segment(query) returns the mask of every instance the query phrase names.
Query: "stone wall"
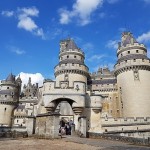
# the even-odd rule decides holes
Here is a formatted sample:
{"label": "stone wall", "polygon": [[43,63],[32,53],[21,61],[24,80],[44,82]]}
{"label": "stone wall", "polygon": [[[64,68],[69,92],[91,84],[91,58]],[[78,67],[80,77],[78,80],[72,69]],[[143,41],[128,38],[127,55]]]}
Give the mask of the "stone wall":
{"label": "stone wall", "polygon": [[150,146],[150,138],[147,139],[141,138],[125,137],[119,135],[113,134],[104,134],[94,133],[90,132],[92,133],[88,133],[88,137],[91,138],[105,139],[121,141],[135,144],[142,145],[146,145]]}
{"label": "stone wall", "polygon": [[123,136],[133,137],[138,138],[148,138],[150,135],[150,117],[145,118],[141,117],[137,117],[135,118],[129,117],[131,118],[117,118],[119,119],[111,118],[101,118],[102,127],[103,133],[115,134],[117,133]]}
{"label": "stone wall", "polygon": [[60,114],[56,113],[48,113],[46,114],[41,114],[36,117],[36,127],[35,131],[36,137],[43,138],[59,138],[59,120],[60,122],[59,118]]}

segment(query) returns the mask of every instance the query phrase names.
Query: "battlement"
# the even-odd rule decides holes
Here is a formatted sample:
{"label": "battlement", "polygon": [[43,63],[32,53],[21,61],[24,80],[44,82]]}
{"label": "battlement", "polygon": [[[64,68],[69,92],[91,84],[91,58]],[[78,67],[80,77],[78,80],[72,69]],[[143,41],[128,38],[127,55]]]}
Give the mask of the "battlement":
{"label": "battlement", "polygon": [[146,48],[144,44],[138,43],[132,43],[134,44],[130,44],[122,45],[122,46],[118,48],[118,52],[119,51],[125,48],[130,47],[138,46],[144,48]]}
{"label": "battlement", "polygon": [[84,82],[76,81],[73,83],[73,87],[69,87],[69,83],[68,81],[64,81],[60,82],[59,86],[56,86],[56,82],[52,81],[47,81],[49,82],[45,82],[43,86],[43,95],[48,94],[46,93],[53,94],[71,94],[69,93],[76,94],[85,94],[85,90],[86,86]]}
{"label": "battlement", "polygon": [[121,62],[116,64],[115,67],[115,71],[116,71],[120,69],[125,68],[132,69],[133,67],[140,66],[142,69],[142,65],[144,68],[145,66],[150,67],[150,60],[148,59],[129,59],[131,60],[127,60],[121,61]]}
{"label": "battlement", "polygon": [[134,117],[120,118],[105,117],[103,117],[101,118],[102,124],[103,127],[116,126],[122,126],[120,125],[124,126],[127,126],[141,124],[150,124],[150,117]]}

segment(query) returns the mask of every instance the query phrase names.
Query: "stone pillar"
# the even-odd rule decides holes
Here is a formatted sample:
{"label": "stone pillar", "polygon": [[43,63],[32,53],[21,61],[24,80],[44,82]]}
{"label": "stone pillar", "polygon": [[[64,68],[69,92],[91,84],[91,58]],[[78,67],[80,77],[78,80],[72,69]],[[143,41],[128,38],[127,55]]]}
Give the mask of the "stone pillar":
{"label": "stone pillar", "polygon": [[44,114],[41,114],[36,117],[36,135],[37,137],[50,138],[59,138],[59,118],[60,114],[58,113],[48,113]]}
{"label": "stone pillar", "polygon": [[28,116],[26,119],[26,126],[28,135],[30,136],[35,133],[35,117],[32,116]]}
{"label": "stone pillar", "polygon": [[90,123],[91,121],[90,128],[89,132],[92,132],[101,133],[101,123],[100,122],[101,114],[100,110],[99,112],[94,112],[96,111],[91,108],[91,115],[90,119],[91,117]]}
{"label": "stone pillar", "polygon": [[81,137],[86,137],[86,131],[87,133],[86,124],[86,117],[82,116],[83,117],[79,117],[79,133]]}

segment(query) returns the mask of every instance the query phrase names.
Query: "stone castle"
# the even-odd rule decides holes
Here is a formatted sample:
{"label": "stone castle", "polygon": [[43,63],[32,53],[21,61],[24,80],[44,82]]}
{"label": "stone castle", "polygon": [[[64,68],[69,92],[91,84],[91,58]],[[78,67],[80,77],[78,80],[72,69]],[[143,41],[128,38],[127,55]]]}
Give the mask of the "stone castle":
{"label": "stone castle", "polygon": [[[29,78],[28,84],[23,86],[23,90],[21,92],[21,86],[22,82],[20,76],[16,79],[14,75],[10,74],[4,81],[1,81],[0,90],[0,126],[4,128],[10,128],[11,130],[26,131],[30,134],[50,134],[47,130],[52,130],[57,133],[60,119],[63,118],[68,121],[72,119],[75,125],[75,130],[81,132],[85,137],[87,132],[106,134],[118,134],[122,136],[141,137],[146,137],[150,136],[150,60],[147,56],[147,48],[142,44],[138,43],[130,32],[122,32],[121,42],[118,43],[117,58],[118,58],[113,71],[110,71],[107,67],[99,68],[97,72],[93,73],[89,73],[89,68],[84,64],[85,55],[83,51],[79,48],[72,39],[68,39],[60,41],[59,63],[54,67],[54,72],[56,80],[54,81],[50,79],[44,79],[42,87],[38,87],[38,84],[35,85],[31,83],[31,78]],[[50,115],[49,119],[46,118]]]}

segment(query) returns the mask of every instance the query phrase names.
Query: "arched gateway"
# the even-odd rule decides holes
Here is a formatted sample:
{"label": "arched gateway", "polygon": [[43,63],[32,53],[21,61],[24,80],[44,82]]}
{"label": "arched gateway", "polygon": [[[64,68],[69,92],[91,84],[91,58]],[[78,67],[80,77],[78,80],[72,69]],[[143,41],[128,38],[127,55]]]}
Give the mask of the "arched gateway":
{"label": "arched gateway", "polygon": [[69,119],[69,115],[73,119],[75,124],[77,125],[78,118],[81,114],[82,113],[84,108],[85,108],[85,101],[87,82],[87,78],[89,77],[88,68],[84,63],[84,54],[76,45],[73,40],[69,39],[60,42],[60,46],[59,61],[58,65],[55,68],[55,73],[56,81],[49,80],[45,80],[44,82],[43,89],[43,102],[47,112],[54,112],[59,111],[61,115]]}
{"label": "arched gateway", "polygon": [[[83,52],[76,45],[73,40],[69,39],[60,42],[60,46],[59,61],[58,65],[56,65],[55,70],[55,76],[56,80],[54,81],[53,81],[49,79],[45,79],[43,83],[43,87],[41,88],[39,93],[41,93],[41,103],[43,110],[41,109],[40,113],[47,113],[51,114],[59,112],[60,113],[59,120],[62,117],[66,118],[66,120],[73,120],[73,121],[75,125],[75,130],[81,131],[81,129],[83,129],[82,133],[86,133],[87,129],[92,129],[96,126],[97,126],[99,118],[100,118],[101,102],[102,97],[100,96],[90,96],[87,92],[87,81],[89,77],[88,67],[84,64],[84,61],[85,57]],[[86,116],[87,118],[88,123],[82,123],[84,122],[79,119]],[[42,122],[42,118],[39,122],[39,123]],[[53,122],[53,127],[55,123],[55,127],[56,126],[55,122],[54,124]],[[42,129],[43,125],[41,125]],[[42,132],[45,131],[44,129]],[[45,124],[44,121],[43,124]]]}

